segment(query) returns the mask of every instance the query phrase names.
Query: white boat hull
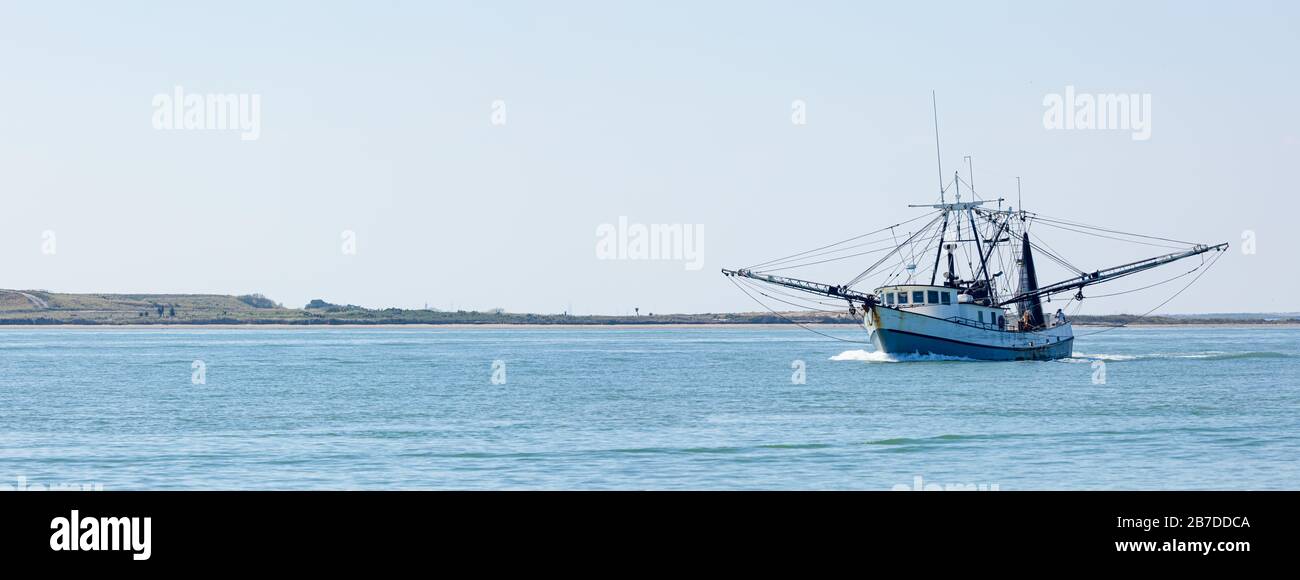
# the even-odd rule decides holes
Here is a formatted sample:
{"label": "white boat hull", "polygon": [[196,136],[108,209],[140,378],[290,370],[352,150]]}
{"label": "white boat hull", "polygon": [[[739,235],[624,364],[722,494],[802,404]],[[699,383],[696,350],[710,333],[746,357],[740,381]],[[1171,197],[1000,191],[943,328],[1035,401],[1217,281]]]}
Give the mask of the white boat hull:
{"label": "white boat hull", "polygon": [[934,317],[907,310],[878,305],[868,310],[863,322],[876,348],[890,354],[930,354],[982,360],[1051,360],[1072,356],[1072,325],[1067,323],[1031,332],[1019,332],[1003,330],[994,326]]}

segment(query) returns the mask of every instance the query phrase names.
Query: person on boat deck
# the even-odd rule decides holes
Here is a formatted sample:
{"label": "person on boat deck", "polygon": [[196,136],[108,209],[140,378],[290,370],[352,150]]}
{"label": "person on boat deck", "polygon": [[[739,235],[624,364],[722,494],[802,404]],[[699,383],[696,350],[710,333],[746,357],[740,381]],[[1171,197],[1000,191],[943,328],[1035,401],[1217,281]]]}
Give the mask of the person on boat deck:
{"label": "person on boat deck", "polygon": [[1065,316],[1063,313],[1062,309],[1058,309],[1055,314],[1055,320],[1057,326],[1065,324],[1066,320]]}
{"label": "person on boat deck", "polygon": [[1032,329],[1031,319],[1030,312],[1027,310],[1022,313],[1021,324],[1021,330],[1028,330]]}

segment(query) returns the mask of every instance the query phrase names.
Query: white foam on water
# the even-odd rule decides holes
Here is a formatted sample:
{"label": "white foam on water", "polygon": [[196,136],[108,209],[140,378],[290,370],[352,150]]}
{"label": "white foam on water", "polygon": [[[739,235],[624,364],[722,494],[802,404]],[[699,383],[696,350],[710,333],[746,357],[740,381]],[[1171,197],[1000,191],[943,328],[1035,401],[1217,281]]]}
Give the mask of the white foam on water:
{"label": "white foam on water", "polygon": [[891,354],[880,351],[868,351],[859,349],[846,351],[834,356],[830,357],[830,361],[854,361],[876,363],[916,362],[939,361],[968,361],[973,359],[961,357],[931,354]]}
{"label": "white foam on water", "polygon": [[894,362],[887,354],[877,351],[870,351],[859,349],[853,350],[845,351],[837,355],[830,357],[830,361],[853,361],[876,362]]}
{"label": "white foam on water", "polygon": [[1107,361],[1124,361],[1135,360],[1142,357],[1134,355],[1106,354],[1092,354],[1075,352],[1071,357],[1062,360],[1066,362],[1085,362],[1089,363],[1096,360]]}
{"label": "white foam on water", "polygon": [[1241,352],[1237,353],[1222,351],[1204,351],[1200,352],[1174,353],[1152,353],[1137,355],[1120,355],[1075,353],[1070,359],[1062,359],[1068,362],[1090,363],[1097,360],[1108,361],[1123,361],[1144,360],[1177,359],[1220,360],[1254,358],[1287,358],[1291,356],[1286,354],[1273,352]]}

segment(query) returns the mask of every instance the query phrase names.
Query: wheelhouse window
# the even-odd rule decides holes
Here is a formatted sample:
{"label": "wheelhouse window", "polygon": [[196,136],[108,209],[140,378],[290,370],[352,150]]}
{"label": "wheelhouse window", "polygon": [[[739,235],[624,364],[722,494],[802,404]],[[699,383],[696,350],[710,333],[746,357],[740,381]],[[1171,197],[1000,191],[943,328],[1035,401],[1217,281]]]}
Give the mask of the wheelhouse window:
{"label": "wheelhouse window", "polygon": [[939,291],[928,291],[927,299],[928,303],[933,304],[939,304]]}
{"label": "wheelhouse window", "polygon": [[912,302],[918,304],[924,303],[924,291],[912,291]]}
{"label": "wheelhouse window", "polygon": [[895,305],[895,300],[894,293],[890,292],[885,294],[886,303],[889,305]]}
{"label": "wheelhouse window", "polygon": [[898,292],[898,304],[907,304],[908,300],[907,299],[908,297],[906,292]]}
{"label": "wheelhouse window", "polygon": [[942,304],[947,305],[951,304],[951,292],[941,292],[940,295]]}

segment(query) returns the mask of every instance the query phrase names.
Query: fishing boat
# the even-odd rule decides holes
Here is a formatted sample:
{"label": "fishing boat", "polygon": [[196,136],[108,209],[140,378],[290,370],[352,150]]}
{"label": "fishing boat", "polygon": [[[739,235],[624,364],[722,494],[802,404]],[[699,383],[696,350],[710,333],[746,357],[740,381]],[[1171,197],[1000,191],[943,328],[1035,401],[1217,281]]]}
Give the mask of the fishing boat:
{"label": "fishing boat", "polygon": [[[1119,231],[1003,206],[1006,198],[982,199],[974,192],[973,162],[967,180],[956,172],[949,183],[940,178],[939,203],[908,206],[930,210],[914,219],[807,251],[743,268],[721,270],[723,274],[754,299],[757,295],[805,309],[846,308],[859,319],[875,349],[891,355],[914,354],[1001,361],[1058,359],[1073,356],[1074,326],[1064,307],[1085,300],[1084,289],[1125,278],[1194,257],[1202,257],[1197,267],[1162,281],[1122,293],[1154,287],[1199,272],[1193,282],[1227,249],[1228,243],[1210,245]],[[1175,250],[1100,268],[1079,268],[1052,250],[1038,230],[1091,235],[1115,241]],[[788,276],[788,270],[817,267],[840,260],[858,259],[869,254],[884,254],[865,270],[845,283],[831,284]],[[1041,285],[1035,259],[1045,257],[1068,274],[1057,281]],[[1065,294],[1065,305],[1048,315],[1044,302]],[[898,242],[899,230],[914,223],[921,224]],[[961,200],[963,184],[973,199]],[[956,194],[953,202],[945,199],[949,192]]]}

